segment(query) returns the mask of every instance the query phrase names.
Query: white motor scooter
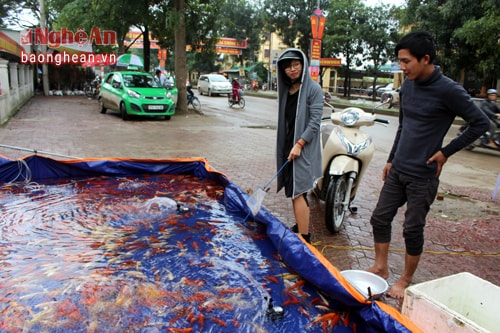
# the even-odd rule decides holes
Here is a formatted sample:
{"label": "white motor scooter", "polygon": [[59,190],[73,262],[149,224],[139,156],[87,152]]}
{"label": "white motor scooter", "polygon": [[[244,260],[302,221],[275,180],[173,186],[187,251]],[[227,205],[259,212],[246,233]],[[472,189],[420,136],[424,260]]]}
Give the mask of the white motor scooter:
{"label": "white motor scooter", "polygon": [[313,191],[318,198],[325,201],[325,221],[327,229],[332,233],[338,233],[349,209],[351,213],[356,213],[357,207],[350,207],[362,178],[372,158],[374,151],[374,146],[371,136],[360,130],[360,126],[371,126],[376,122],[388,124],[388,120],[380,119],[376,117],[375,113],[368,113],[357,107],[349,107],[340,112],[335,112],[330,104],[326,103],[332,110],[331,117],[322,119],[331,119],[331,122],[322,122],[321,127],[322,161],[323,176],[317,180]]}

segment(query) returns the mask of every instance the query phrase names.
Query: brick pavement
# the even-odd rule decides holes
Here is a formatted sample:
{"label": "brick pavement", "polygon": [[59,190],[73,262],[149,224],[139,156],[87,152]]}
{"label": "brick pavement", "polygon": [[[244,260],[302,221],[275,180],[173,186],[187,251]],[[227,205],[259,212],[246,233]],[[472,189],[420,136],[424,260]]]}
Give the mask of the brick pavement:
{"label": "brick pavement", "polygon": [[[275,173],[274,156],[275,131],[271,128],[236,127],[223,117],[214,115],[210,112],[177,114],[170,121],[141,119],[124,122],[115,114],[100,115],[96,101],[81,97],[36,97],[26,105],[5,125],[0,128],[0,144],[79,157],[121,157],[144,158],[205,157],[211,166],[227,175],[232,181],[245,190],[264,185]],[[491,193],[479,189],[443,184],[457,193],[464,193],[472,200],[463,204],[470,212],[462,218],[451,220],[445,215],[447,199],[436,203],[431,210],[426,235],[425,252],[413,282],[418,283],[464,271],[468,271],[500,286],[500,229],[499,204],[490,200]],[[381,185],[380,174],[386,157],[373,160],[360,187],[355,202],[358,207],[358,214],[349,217],[341,231],[333,236],[324,227],[324,203],[310,194],[313,241],[314,245],[339,269],[365,269],[371,265],[374,259],[373,244],[369,222],[370,215],[376,203]],[[393,241],[391,245],[389,285],[394,283],[402,271],[404,248],[401,235],[402,231],[403,212],[399,212],[393,224]],[[265,198],[263,205],[288,226],[295,224],[290,201],[272,188]],[[29,153],[0,147],[0,154],[16,159]],[[400,309],[402,302],[384,297],[382,300]]]}

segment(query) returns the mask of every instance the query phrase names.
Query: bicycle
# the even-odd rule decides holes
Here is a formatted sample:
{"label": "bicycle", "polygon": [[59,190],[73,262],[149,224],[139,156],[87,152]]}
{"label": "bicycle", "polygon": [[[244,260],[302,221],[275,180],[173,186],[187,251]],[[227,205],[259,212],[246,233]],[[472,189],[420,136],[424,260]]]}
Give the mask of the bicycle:
{"label": "bicycle", "polygon": [[197,97],[193,95],[189,95],[188,93],[187,98],[187,106],[191,105],[192,106],[194,110],[199,111],[201,110],[201,103]]}

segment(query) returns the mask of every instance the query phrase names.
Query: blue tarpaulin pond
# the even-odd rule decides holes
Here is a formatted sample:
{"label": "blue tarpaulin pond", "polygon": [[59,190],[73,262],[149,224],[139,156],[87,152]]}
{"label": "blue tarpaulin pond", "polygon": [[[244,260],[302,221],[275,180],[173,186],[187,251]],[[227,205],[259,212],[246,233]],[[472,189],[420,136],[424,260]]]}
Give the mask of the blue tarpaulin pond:
{"label": "blue tarpaulin pond", "polygon": [[368,300],[347,282],[337,269],[313,247],[307,244],[264,208],[254,217],[249,218],[248,195],[223,174],[212,169],[205,159],[79,159],[59,161],[37,155],[29,155],[16,161],[0,156],[0,332],[322,332],[421,332],[418,328],[395,309],[381,302]]}

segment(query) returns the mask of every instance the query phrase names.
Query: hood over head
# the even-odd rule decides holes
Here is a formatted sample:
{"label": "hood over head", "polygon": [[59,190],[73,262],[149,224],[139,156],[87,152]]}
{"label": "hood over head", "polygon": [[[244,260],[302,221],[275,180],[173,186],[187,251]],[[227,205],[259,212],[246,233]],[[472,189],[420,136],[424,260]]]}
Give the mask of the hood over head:
{"label": "hood over head", "polygon": [[278,71],[277,72],[278,76],[278,80],[287,85],[293,84],[285,73],[285,70],[293,60],[297,60],[301,61],[302,65],[302,73],[300,81],[303,82],[305,75],[309,71],[307,59],[305,55],[301,50],[294,48],[287,49],[279,56],[277,64]]}

